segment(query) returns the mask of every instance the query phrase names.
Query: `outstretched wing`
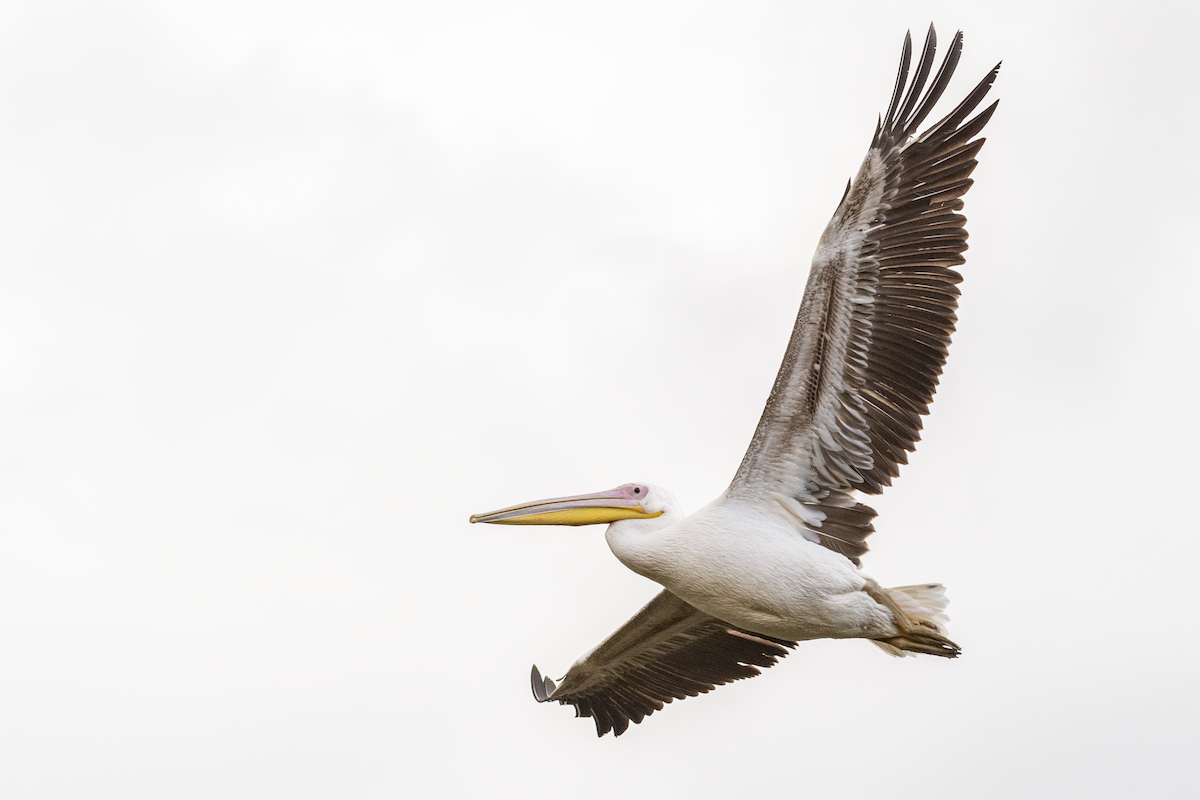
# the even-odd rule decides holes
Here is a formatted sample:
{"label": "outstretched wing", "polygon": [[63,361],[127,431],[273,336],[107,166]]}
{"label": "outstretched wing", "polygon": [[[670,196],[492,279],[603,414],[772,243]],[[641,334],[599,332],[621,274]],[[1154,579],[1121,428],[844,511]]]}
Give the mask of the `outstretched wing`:
{"label": "outstretched wing", "polygon": [[669,702],[713,690],[717,685],[755,676],[787,654],[794,643],[744,631],[702,612],[665,590],[590,653],[578,659],[558,685],[533,667],[531,678],[535,697],[540,703],[553,700],[575,706],[577,716],[594,718],[599,737],[610,731],[617,736]]}
{"label": "outstretched wing", "polygon": [[807,533],[826,546],[856,561],[865,551],[874,510],[853,500],[849,492],[879,493],[890,482],[915,446],[944,364],[956,320],[959,274],[952,268],[965,262],[967,235],[961,209],[984,138],[976,138],[996,108],[996,102],[968,121],[1000,70],[998,64],[950,114],[919,135],[915,134],[947,87],[961,54],[962,35],[959,31],[928,90],[921,95],[934,64],[936,36],[931,25],[913,82],[907,83],[913,45],[906,35],[898,77],[886,116],[880,121],[865,160],[819,241],[798,317],[781,368],[752,441],[729,490],[729,497],[774,497],[793,509]]}

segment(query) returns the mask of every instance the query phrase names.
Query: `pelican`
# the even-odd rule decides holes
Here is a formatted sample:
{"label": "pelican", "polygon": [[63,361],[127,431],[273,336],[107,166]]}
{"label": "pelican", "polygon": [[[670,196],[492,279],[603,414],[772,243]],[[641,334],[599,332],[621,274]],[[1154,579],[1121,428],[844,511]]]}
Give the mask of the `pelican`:
{"label": "pelican", "polygon": [[918,653],[955,658],[961,649],[947,637],[944,587],[934,583],[886,589],[860,570],[876,512],[857,498],[888,487],[919,438],[955,329],[957,300],[967,238],[962,207],[984,139],[979,137],[998,101],[971,118],[998,75],[999,63],[946,117],[917,133],[946,88],[961,56],[962,34],[958,32],[927,90],[925,86],[935,62],[936,34],[931,25],[912,82],[908,81],[913,42],[907,33],[889,109],[879,122],[865,158],[819,240],[790,342],[751,443],[729,487],[709,505],[687,517],[671,494],[658,486],[632,482],[607,491],[529,502],[471,517],[471,522],[517,525],[607,525],[606,542],[623,565],[665,587],[650,603],[596,648],[578,659],[558,683],[531,670],[534,698],[573,705],[577,716],[593,717],[598,735],[620,734],[672,700],[698,695],[730,681],[756,676],[805,639],[862,637],[895,656]]}

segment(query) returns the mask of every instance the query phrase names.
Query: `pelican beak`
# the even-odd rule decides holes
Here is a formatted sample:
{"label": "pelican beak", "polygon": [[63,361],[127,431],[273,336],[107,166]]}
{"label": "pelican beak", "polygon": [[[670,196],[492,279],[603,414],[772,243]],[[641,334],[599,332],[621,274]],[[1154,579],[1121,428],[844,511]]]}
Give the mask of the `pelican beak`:
{"label": "pelican beak", "polygon": [[568,497],[546,499],[517,505],[487,513],[472,515],[469,522],[520,525],[567,525],[574,526],[614,522],[621,519],[651,518],[659,516],[664,512],[649,513],[644,510],[639,501],[625,497],[617,488],[605,491]]}

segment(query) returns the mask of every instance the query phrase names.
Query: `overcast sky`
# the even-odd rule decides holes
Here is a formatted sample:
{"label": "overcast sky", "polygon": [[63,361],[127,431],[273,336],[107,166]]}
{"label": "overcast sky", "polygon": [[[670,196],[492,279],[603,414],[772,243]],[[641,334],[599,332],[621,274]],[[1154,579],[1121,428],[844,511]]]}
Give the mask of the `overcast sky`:
{"label": "overcast sky", "polygon": [[[746,792],[775,796],[1180,797],[1192,794],[1200,701],[1196,609],[1197,296],[1196,13],[1181,4],[1012,3],[971,14],[959,3],[631,2],[209,2],[7,3],[0,10],[0,795],[9,798],[396,798],[520,790],[525,797],[704,797]],[[695,510],[727,486],[748,443],[787,342],[814,246],[888,101],[905,29],[919,40],[932,19],[944,44],[963,28],[965,53],[945,101],[956,102],[1001,58],[1000,99],[966,206],[971,234],[958,333],[923,442],[893,489],[882,497],[866,570],[886,585],[943,581],[961,659],[890,659],[864,641],[807,642],[764,676],[669,706],[616,740],[529,694],[530,663],[556,678],[656,592],[609,554],[600,529],[469,527],[467,516],[515,502],[641,481],[664,485]]]}

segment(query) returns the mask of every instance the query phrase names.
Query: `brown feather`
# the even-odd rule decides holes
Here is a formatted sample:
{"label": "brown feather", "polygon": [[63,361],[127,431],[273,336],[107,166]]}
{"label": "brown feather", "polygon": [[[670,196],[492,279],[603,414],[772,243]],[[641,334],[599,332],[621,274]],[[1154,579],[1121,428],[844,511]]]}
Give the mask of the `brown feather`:
{"label": "brown feather", "polygon": [[[757,494],[786,485],[799,501],[814,508],[854,490],[872,494],[889,485],[919,440],[923,416],[929,412],[957,323],[958,283],[968,244],[962,198],[970,189],[983,139],[978,136],[997,108],[994,102],[971,118],[994,82],[998,68],[991,70],[948,115],[915,135],[945,91],[961,57],[962,35],[957,33],[931,82],[937,38],[931,28],[910,83],[911,37],[906,38],[892,96],[873,137],[871,149],[821,239],[789,346],[751,445],[729,489],[729,495]],[[867,527],[856,517],[836,511],[820,525],[805,525],[827,547],[855,560],[866,550]]]}
{"label": "brown feather", "polygon": [[[611,731],[616,737],[672,701],[705,693],[724,683],[753,677],[785,656],[796,643],[738,629],[699,611],[665,590],[599,646],[574,664],[559,684],[543,678],[535,665],[530,676],[534,695],[539,702],[557,701],[575,708],[576,716],[593,717],[599,737]],[[849,507],[838,511],[837,529],[855,530],[865,515]]]}

